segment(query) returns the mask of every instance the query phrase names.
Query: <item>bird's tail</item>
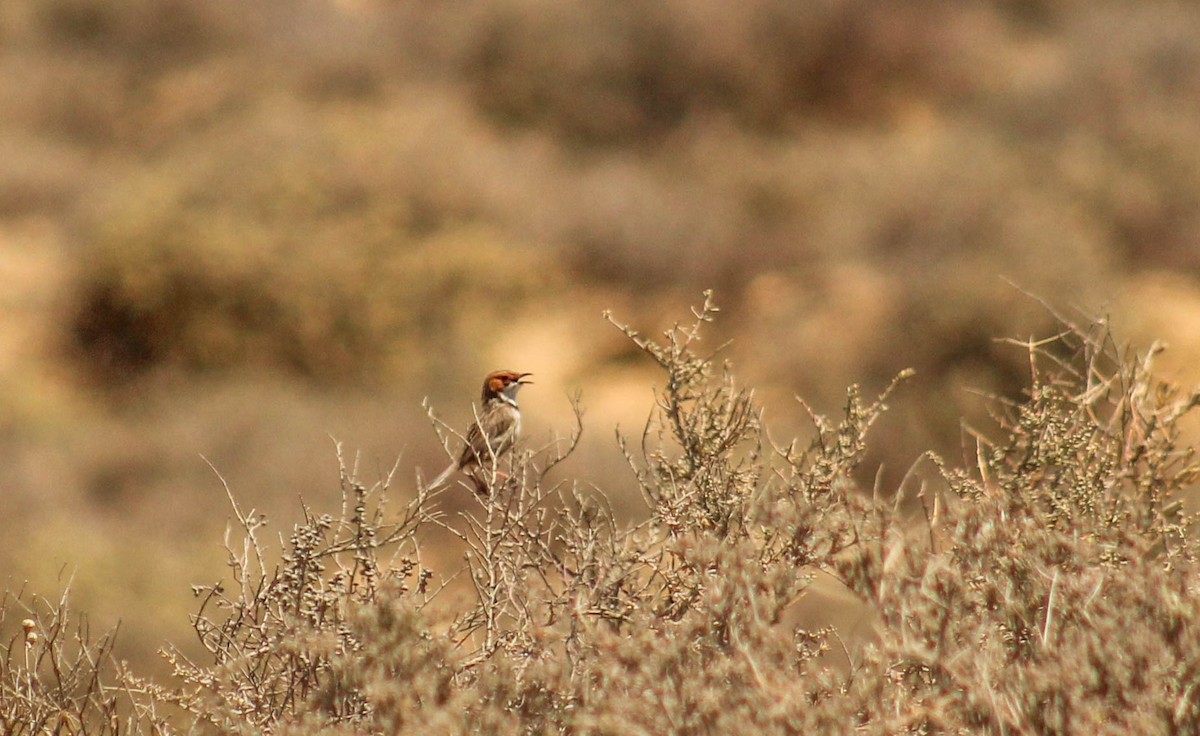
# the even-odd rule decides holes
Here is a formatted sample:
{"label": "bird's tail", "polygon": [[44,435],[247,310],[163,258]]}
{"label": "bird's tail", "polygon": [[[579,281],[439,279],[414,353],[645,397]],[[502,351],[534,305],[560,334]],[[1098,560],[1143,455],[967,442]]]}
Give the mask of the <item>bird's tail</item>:
{"label": "bird's tail", "polygon": [[445,470],[426,486],[426,491],[431,491],[438,490],[446,484],[451,476],[458,468],[457,463],[451,463]]}

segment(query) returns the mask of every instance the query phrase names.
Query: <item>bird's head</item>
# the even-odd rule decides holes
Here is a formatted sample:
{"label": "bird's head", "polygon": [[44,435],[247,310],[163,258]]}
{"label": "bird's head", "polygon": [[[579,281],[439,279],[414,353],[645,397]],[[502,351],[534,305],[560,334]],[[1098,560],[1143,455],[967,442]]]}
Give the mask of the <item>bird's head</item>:
{"label": "bird's head", "polygon": [[495,398],[499,398],[511,404],[516,405],[516,396],[521,386],[533,383],[524,379],[533,373],[520,373],[509,370],[499,370],[491,373],[484,379],[482,394],[482,400],[484,404]]}

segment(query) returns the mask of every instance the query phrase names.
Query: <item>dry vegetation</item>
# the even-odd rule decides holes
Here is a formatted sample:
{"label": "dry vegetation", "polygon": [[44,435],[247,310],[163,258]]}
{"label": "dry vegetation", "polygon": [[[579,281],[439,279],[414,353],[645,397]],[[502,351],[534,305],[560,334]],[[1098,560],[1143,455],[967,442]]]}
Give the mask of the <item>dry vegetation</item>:
{"label": "dry vegetation", "polygon": [[[576,446],[574,436],[539,451],[515,452],[490,480],[491,494],[460,514],[446,514],[438,495],[420,491],[398,510],[387,505],[390,476],[368,488],[342,460],[342,507],[331,514],[310,508],[285,540],[278,562],[266,549],[265,520],[230,497],[237,520],[226,540],[228,579],[194,588],[200,602],[192,623],[206,655],[193,659],[169,648],[173,677],[150,683],[115,667],[108,635],[95,641],[69,627],[66,607],[5,599],[3,624],[25,614],[24,632],[11,635],[1,665],[0,715],[8,732],[145,733],[588,733],[1163,734],[1200,730],[1198,552],[1180,496],[1200,474],[1193,450],[1179,445],[1180,424],[1200,398],[1154,378],[1150,360],[1118,347],[1102,327],[1067,325],[1057,337],[1024,345],[1031,373],[1021,399],[997,404],[996,429],[979,437],[974,465],[960,468],[928,455],[938,473],[927,483],[908,478],[896,488],[859,488],[852,482],[889,393],[868,401],[854,385],[838,419],[811,414],[813,438],[779,445],[762,422],[762,410],[729,369],[696,351],[716,308],[706,301],[693,321],[651,340],[624,326],[625,335],[663,372],[664,385],[643,436],[622,441],[646,504],[642,522],[620,521],[599,489],[546,476]],[[864,637],[797,625],[788,614],[821,575],[833,579],[874,614]],[[437,569],[423,556],[425,528],[451,529],[466,545],[462,569]],[[459,576],[469,581],[464,596],[452,592]]]}
{"label": "dry vegetation", "polygon": [[[121,725],[174,701],[211,720],[233,716],[248,684],[296,680],[313,687],[297,701],[261,692],[263,711],[337,729],[339,719],[498,717],[507,702],[574,730],[622,730],[619,702],[650,731],[683,716],[788,720],[779,691],[802,689],[806,715],[857,708],[864,729],[902,730],[901,713],[949,730],[1084,728],[1095,712],[1186,720],[1191,708],[1183,671],[1158,671],[1188,659],[1155,624],[1176,614],[1168,590],[1186,577],[1188,542],[1143,518],[1188,480],[1159,477],[1174,398],[1151,391],[1145,367],[1089,329],[1023,351],[995,337],[1056,334],[1066,326],[1027,293],[1111,322],[1143,352],[1160,337],[1172,345],[1154,364],[1165,375],[1200,384],[1200,7],[1185,0],[782,0],[637,2],[572,0],[0,0],[0,517],[0,588],[28,591],[6,601],[6,705],[91,721],[115,699]],[[538,374],[527,402],[529,448],[572,425],[576,390],[589,427],[568,463],[541,477],[549,456],[533,458],[509,508],[443,496],[393,542],[374,582],[333,576],[357,561],[349,547],[314,577],[274,583],[274,557],[235,556],[245,576],[208,600],[211,628],[189,637],[187,581],[212,580],[230,507],[202,453],[246,502],[287,530],[309,504],[282,570],[356,537],[354,488],[401,458],[382,525],[414,498],[409,477],[444,460],[421,407],[423,396],[458,427],[480,375],[502,365]],[[728,311],[710,332],[756,391],[753,402],[715,368],[703,382],[682,367],[652,374],[645,350],[595,319],[605,306],[653,331],[698,291],[713,286]],[[816,415],[837,416],[847,382],[875,396],[906,368],[916,369],[880,416],[861,398],[807,455],[781,456],[765,435],[808,439],[809,414],[789,409],[800,394]],[[75,643],[56,594],[66,582],[96,632],[122,622],[115,650],[152,688],[107,665],[110,640]],[[426,642],[408,653],[448,665],[416,674],[408,696],[381,686],[382,674],[408,671],[381,634],[377,651],[365,630]],[[845,627],[830,635],[804,586],[855,598],[872,646]],[[644,422],[650,385],[663,386],[664,439],[626,439],[634,474],[606,432]],[[502,607],[466,614],[480,574],[530,576],[541,575]],[[359,452],[359,471],[346,471],[347,514],[317,523],[341,503],[328,435]],[[1091,629],[1143,653],[1144,663],[1088,650]],[[515,555],[479,561],[427,606],[467,549]],[[891,621],[939,622],[932,600],[979,613],[951,619],[944,634]],[[259,598],[283,585],[313,599],[297,607]],[[746,683],[736,708],[702,681]],[[252,671],[241,656],[291,626]],[[33,615],[45,636],[25,650],[20,620]],[[637,658],[641,647],[676,657],[663,672]],[[993,546],[1020,558],[996,582]],[[830,534],[821,548],[762,533],[791,528],[796,539]],[[36,654],[77,668],[20,670]],[[727,638],[711,642],[702,628],[724,616]],[[249,628],[227,630],[222,616],[241,611]],[[992,432],[986,406],[1012,409]],[[712,596],[755,604],[726,612]],[[178,672],[154,654],[167,640]],[[870,443],[854,434],[874,420]]]}

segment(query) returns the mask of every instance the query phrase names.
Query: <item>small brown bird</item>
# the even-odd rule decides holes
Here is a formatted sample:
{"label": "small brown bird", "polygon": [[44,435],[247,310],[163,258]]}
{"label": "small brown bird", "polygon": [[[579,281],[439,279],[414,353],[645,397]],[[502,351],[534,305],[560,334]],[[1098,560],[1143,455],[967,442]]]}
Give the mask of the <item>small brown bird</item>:
{"label": "small brown bird", "polygon": [[491,373],[484,379],[481,398],[482,406],[476,421],[470,428],[466,436],[466,444],[459,459],[451,465],[429,484],[428,489],[436,489],[445,484],[454,472],[463,471],[470,475],[479,493],[485,495],[488,489],[480,469],[484,467],[492,467],[493,462],[511,449],[520,435],[521,417],[516,397],[520,387],[533,383],[523,379],[532,373],[520,373],[508,370],[499,370]]}

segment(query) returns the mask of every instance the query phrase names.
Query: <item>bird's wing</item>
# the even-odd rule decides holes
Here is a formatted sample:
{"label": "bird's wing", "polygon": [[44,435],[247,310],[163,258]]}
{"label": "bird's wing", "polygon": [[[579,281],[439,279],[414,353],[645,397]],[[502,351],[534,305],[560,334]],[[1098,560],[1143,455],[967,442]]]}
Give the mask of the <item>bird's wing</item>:
{"label": "bird's wing", "polygon": [[516,410],[502,404],[494,404],[485,411],[471,427],[467,436],[467,443],[459,464],[460,468],[473,464],[482,464],[502,455],[510,449],[514,441],[517,422]]}
{"label": "bird's wing", "polygon": [[480,422],[471,425],[466,438],[466,444],[456,466],[460,469],[478,463],[488,455],[488,448],[480,429]]}

